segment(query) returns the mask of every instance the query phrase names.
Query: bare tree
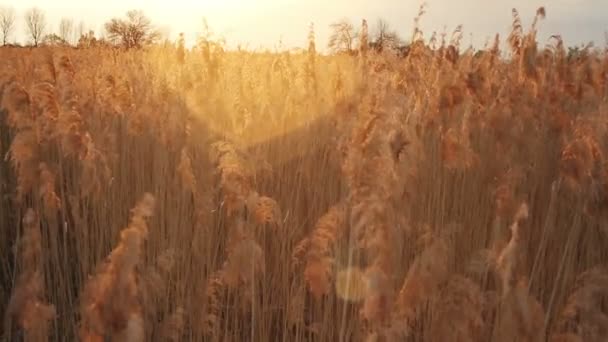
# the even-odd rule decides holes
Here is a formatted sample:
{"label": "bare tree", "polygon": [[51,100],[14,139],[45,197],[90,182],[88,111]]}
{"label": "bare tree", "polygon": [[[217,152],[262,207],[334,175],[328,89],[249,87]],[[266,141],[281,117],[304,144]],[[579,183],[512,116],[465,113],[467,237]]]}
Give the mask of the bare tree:
{"label": "bare tree", "polygon": [[362,22],[361,26],[361,30],[359,34],[359,51],[362,55],[366,55],[369,45],[369,38],[368,25],[367,20],[363,19]]}
{"label": "bare tree", "polygon": [[79,38],[86,34],[87,31],[85,25],[84,21],[81,20],[79,23],[79,24],[76,31],[76,35],[77,39],[75,40],[81,39]]}
{"label": "bare tree", "polygon": [[62,18],[59,25],[59,37],[66,43],[73,43],[73,40],[74,22],[72,19],[68,18]]}
{"label": "bare tree", "polygon": [[120,44],[127,48],[138,48],[156,42],[160,36],[159,31],[152,25],[150,20],[146,17],[142,11],[134,10],[127,12],[125,19],[114,18],[105,24],[105,28],[109,39],[111,42]]}
{"label": "bare tree", "polygon": [[42,38],[42,42],[44,45],[57,46],[61,46],[69,44],[63,38],[58,35],[54,33],[50,33],[52,34],[45,35],[43,39]]}
{"label": "bare tree", "polygon": [[25,15],[25,19],[27,27],[27,33],[30,37],[33,43],[33,45],[37,47],[42,40],[46,29],[46,18],[44,13],[38,8],[35,7],[28,10]]}
{"label": "bare tree", "polygon": [[10,7],[0,7],[0,32],[2,35],[2,44],[7,46],[8,40],[14,29],[16,18],[15,12],[14,8]]}
{"label": "bare tree", "polygon": [[347,19],[342,19],[330,25],[331,33],[328,44],[328,48],[334,53],[351,52],[353,51],[355,41],[357,37],[357,33],[352,23]]}
{"label": "bare tree", "polygon": [[397,48],[401,44],[401,40],[399,36],[395,31],[390,28],[390,26],[386,20],[380,18],[377,20],[375,30],[373,35],[371,44],[373,48],[379,51],[388,48]]}
{"label": "bare tree", "polygon": [[93,30],[89,30],[89,32],[87,33],[83,33],[81,34],[79,39],[77,45],[80,48],[86,48],[96,46],[98,41]]}

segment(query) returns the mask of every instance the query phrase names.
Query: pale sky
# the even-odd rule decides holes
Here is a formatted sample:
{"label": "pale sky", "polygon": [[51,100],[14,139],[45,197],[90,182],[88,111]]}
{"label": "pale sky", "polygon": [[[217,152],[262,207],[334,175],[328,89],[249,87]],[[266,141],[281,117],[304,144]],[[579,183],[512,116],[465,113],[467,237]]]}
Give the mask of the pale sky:
{"label": "pale sky", "polygon": [[[110,0],[94,1],[72,0],[0,0],[0,6],[12,6],[18,11],[19,19],[16,35],[21,42],[25,39],[23,13],[29,7],[36,6],[45,11],[52,30],[56,31],[61,17],[71,17],[77,22],[84,21],[88,28],[98,33],[102,31],[104,22],[115,16],[122,16],[128,9],[142,9],[157,26],[169,29],[172,38],[180,32],[184,32],[188,41],[193,41],[202,29],[202,18],[206,17],[213,31],[223,35],[231,46],[241,43],[246,44],[251,48],[264,47],[273,48],[281,40],[286,47],[305,47],[309,23],[314,22],[318,46],[322,48],[326,46],[330,23],[344,17],[350,18],[357,27],[365,17],[372,27],[378,17],[383,17],[407,40],[411,35],[412,23],[421,1],[405,0],[175,0]],[[536,9],[540,6],[545,6],[548,18],[541,24],[539,38],[542,44],[551,34],[561,34],[567,45],[575,45],[594,40],[597,46],[605,46],[605,32],[608,31],[608,0],[428,0],[427,13],[420,22],[426,37],[434,31],[442,31],[445,26],[449,32],[459,24],[463,24],[465,33],[464,44],[468,46],[472,32],[474,45],[480,46],[497,32],[506,38],[511,22],[511,8],[516,7],[524,19],[525,28],[529,26]]]}

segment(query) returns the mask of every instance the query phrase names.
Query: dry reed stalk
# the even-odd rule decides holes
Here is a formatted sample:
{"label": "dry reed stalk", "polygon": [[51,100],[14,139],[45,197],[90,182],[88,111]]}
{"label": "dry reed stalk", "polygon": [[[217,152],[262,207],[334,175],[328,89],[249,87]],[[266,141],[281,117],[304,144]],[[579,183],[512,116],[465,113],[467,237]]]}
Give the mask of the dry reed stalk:
{"label": "dry reed stalk", "polygon": [[551,341],[602,341],[608,339],[608,314],[602,304],[608,297],[608,272],[602,267],[595,267],[580,274],[577,278],[574,288],[569,296],[561,313],[560,320],[555,333],[551,337]]}
{"label": "dry reed stalk", "polygon": [[[426,247],[409,268],[408,272],[397,297],[397,304],[395,318],[399,321],[403,321],[407,324],[415,319],[417,311],[421,309],[425,302],[434,299],[439,293],[440,288],[449,276],[448,264],[449,260],[449,247],[445,238],[429,231],[424,238]],[[407,331],[409,327],[403,327]]]}
{"label": "dry reed stalk", "polygon": [[51,321],[56,318],[55,306],[45,303],[44,296],[44,277],[42,273],[43,256],[42,251],[40,227],[40,221],[34,210],[29,208],[23,218],[23,236],[17,248],[19,252],[21,271],[16,281],[6,312],[8,318],[12,318],[23,331],[23,340],[33,342],[48,341]]}
{"label": "dry reed stalk", "polygon": [[337,243],[343,235],[345,228],[346,213],[341,205],[336,205],[329,210],[326,214],[319,219],[312,234],[308,239],[308,252],[306,258],[306,264],[304,274],[305,278],[312,293],[319,299],[324,295],[328,294],[331,287],[335,262],[333,254]]}
{"label": "dry reed stalk", "polygon": [[446,285],[442,288],[437,300],[434,304],[435,310],[433,314],[430,331],[432,341],[443,341],[447,340],[456,341],[480,341],[485,323],[483,315],[483,309],[486,304],[483,292],[476,283],[469,279],[459,275],[454,275],[448,280]]}
{"label": "dry reed stalk", "polygon": [[144,337],[143,324],[143,314],[138,292],[136,267],[140,262],[143,245],[149,234],[146,219],[153,215],[155,200],[151,194],[145,194],[132,211],[132,215],[129,225],[120,233],[120,240],[117,246],[110,254],[98,270],[96,275],[87,281],[83,294],[82,301],[80,339],[87,341],[103,340],[107,335],[118,341],[143,341]]}

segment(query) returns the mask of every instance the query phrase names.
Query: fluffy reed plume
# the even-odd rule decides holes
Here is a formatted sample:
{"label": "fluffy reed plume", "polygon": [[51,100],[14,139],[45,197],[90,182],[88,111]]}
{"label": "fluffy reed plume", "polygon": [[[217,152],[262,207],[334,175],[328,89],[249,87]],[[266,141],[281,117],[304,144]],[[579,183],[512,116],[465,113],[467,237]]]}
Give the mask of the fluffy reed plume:
{"label": "fluffy reed plume", "polygon": [[61,148],[63,153],[68,157],[74,157],[80,160],[86,158],[91,138],[89,133],[85,129],[85,124],[83,119],[79,112],[73,107],[62,111],[58,119],[58,133],[61,138]]}
{"label": "fluffy reed plume", "polygon": [[[50,103],[51,109],[43,110],[44,114],[40,115],[32,113],[33,109],[29,94],[19,84],[13,83],[4,91],[1,107],[9,112],[7,123],[19,132],[13,139],[9,152],[11,160],[18,173],[18,189],[17,194],[20,199],[32,190],[36,190],[37,196],[41,199],[45,209],[45,213],[49,218],[60,208],[60,201],[55,192],[55,173],[50,169],[48,164],[42,161],[42,143],[52,132],[41,131],[45,126],[42,116],[49,114],[51,121],[56,119],[54,108]],[[37,100],[38,96],[46,99],[47,93],[37,88],[33,97],[34,102],[48,102]]]}
{"label": "fluffy reed plume", "polygon": [[226,254],[227,258],[222,269],[223,282],[227,285],[233,287],[243,284],[248,285],[250,290],[255,280],[256,272],[264,272],[264,252],[254,237],[250,223],[251,219],[258,224],[273,224],[278,225],[280,221],[280,213],[276,201],[258,194],[251,186],[251,168],[245,166],[246,162],[239,154],[233,145],[225,142],[214,144],[216,154],[214,158],[217,163],[217,168],[220,174],[220,185],[223,192],[223,203],[226,209],[226,216],[230,220],[231,226]]}
{"label": "fluffy reed plume", "polygon": [[316,66],[317,53],[315,39],[314,24],[311,23],[309,30],[308,39],[308,51],[307,49],[308,63],[306,64],[305,71],[306,79],[308,88],[310,93],[316,96],[318,93],[318,84]]}
{"label": "fluffy reed plume", "polygon": [[41,133],[46,134],[40,137],[47,139],[54,137],[54,131],[56,122],[59,116],[59,107],[56,98],[56,90],[54,84],[47,82],[42,82],[35,85],[31,91],[32,107],[34,114],[42,120]]}
{"label": "fluffy reed plume", "polygon": [[172,270],[175,264],[175,251],[170,249],[163,252],[156,260],[155,264],[147,267],[141,271],[141,275],[138,280],[138,290],[141,305],[143,309],[146,331],[153,331],[153,326],[149,323],[158,321],[160,303],[166,293]]}
{"label": "fluffy reed plume", "polygon": [[42,162],[40,165],[40,188],[38,192],[44,206],[45,214],[49,219],[52,219],[54,215],[61,206],[61,200],[57,195],[55,191],[56,183],[56,177],[54,172],[50,170],[46,163]]}
{"label": "fluffy reed plume", "polygon": [[82,164],[81,175],[83,191],[85,195],[98,194],[111,182],[112,175],[107,158],[96,146],[89,134],[85,134],[83,137],[84,149],[84,154],[82,158]]}
{"label": "fluffy reed plume", "polygon": [[181,340],[184,327],[184,317],[185,313],[183,307],[177,307],[173,313],[169,316],[165,318],[161,324],[160,333],[162,339],[166,341],[177,342]]}
{"label": "fluffy reed plume", "polygon": [[58,96],[59,102],[64,109],[70,109],[77,105],[78,98],[77,91],[75,88],[75,76],[76,72],[73,63],[68,55],[59,56],[56,66],[57,73],[56,80],[56,85],[58,92]]}
{"label": "fluffy reed plume", "polygon": [[10,157],[13,164],[18,173],[18,187],[17,192],[18,198],[22,198],[34,187],[37,182],[37,178],[36,165],[38,161],[39,151],[35,132],[29,128],[25,130],[21,130],[13,140],[10,149]]}
{"label": "fluffy reed plume", "polygon": [[483,329],[485,324],[483,314],[485,303],[484,295],[479,286],[471,280],[459,275],[453,275],[447,282],[438,295],[438,299],[434,304],[433,318],[431,324],[430,332],[432,336],[430,338],[431,341],[477,341],[481,338]]}
{"label": "fluffy reed plume", "polygon": [[418,12],[414,19],[414,27],[412,37],[412,42],[415,42],[422,39],[423,33],[421,29],[420,22],[422,18],[426,12],[427,3],[423,2],[419,7]]}
{"label": "fluffy reed plume", "polygon": [[496,271],[501,283],[501,292],[505,297],[510,293],[517,281],[517,271],[518,261],[521,256],[521,240],[520,225],[522,221],[527,219],[529,214],[527,204],[523,203],[520,207],[514,218],[513,223],[510,228],[511,232],[511,237],[508,243],[498,255],[496,261]]}
{"label": "fluffy reed plume", "polygon": [[329,293],[333,277],[333,272],[335,267],[334,250],[338,241],[341,239],[345,231],[346,217],[345,209],[340,205],[335,205],[328,212],[319,219],[308,241],[308,252],[306,258],[306,264],[304,274],[306,280],[311,291],[318,300],[322,296]]}
{"label": "fluffy reed plume", "polygon": [[[442,138],[442,158],[447,168],[454,169],[467,169],[475,165],[477,157],[470,147],[470,145],[466,138],[466,132],[458,133],[453,129],[449,129]],[[453,99],[448,100],[452,103]],[[453,103],[448,106],[453,106]]]}
{"label": "fluffy reed plume", "polygon": [[19,327],[23,332],[24,341],[29,342],[47,341],[49,337],[50,325],[52,320],[56,318],[54,306],[45,303],[44,296],[44,277],[42,273],[42,253],[40,223],[36,213],[30,207],[22,220],[23,228],[23,236],[17,248],[19,255],[21,271],[17,279],[6,311],[7,317],[17,323]]}
{"label": "fluffy reed plume", "polygon": [[205,288],[205,299],[202,326],[206,334],[214,336],[217,336],[222,311],[221,310],[221,299],[222,291],[225,287],[222,274],[220,273],[214,273],[208,279]]}
{"label": "fluffy reed plume", "polygon": [[143,245],[149,234],[146,219],[153,215],[155,199],[151,194],[145,194],[132,211],[130,223],[120,234],[120,240],[117,247],[110,254],[107,259],[100,267],[96,275],[87,281],[82,298],[80,338],[84,341],[100,341],[107,337],[117,341],[144,341],[143,314],[138,291],[136,268],[140,261]]}
{"label": "fluffy reed plume", "polygon": [[523,177],[522,171],[515,169],[509,169],[500,175],[497,180],[497,184],[493,194],[495,205],[495,211],[498,218],[506,220],[510,219],[519,208],[516,194],[516,190]]}
{"label": "fluffy reed plume", "polygon": [[594,267],[584,272],[579,275],[563,310],[554,334],[551,338],[551,342],[564,341],[604,341],[608,339],[608,313],[603,304],[608,297],[608,273],[604,267]]}
{"label": "fluffy reed plume", "polygon": [[[349,191],[347,201],[350,211],[349,224],[355,244],[351,243],[349,254],[355,249],[362,250],[367,261],[365,273],[369,283],[366,299],[361,310],[362,317],[374,325],[387,324],[392,307],[393,288],[391,276],[394,270],[394,250],[392,246],[394,230],[392,223],[389,202],[395,188],[395,159],[390,140],[392,136],[380,133],[390,125],[389,113],[383,107],[382,99],[375,96],[371,96],[363,102],[350,134],[347,154],[342,167]],[[382,87],[383,82],[376,80],[375,87]]]}
{"label": "fluffy reed plume", "polygon": [[246,206],[248,197],[252,192],[251,180],[252,176],[250,170],[245,164],[234,146],[227,142],[217,142],[212,147],[212,159],[215,160],[220,177],[220,183],[223,194],[223,203],[228,217],[242,213]]}
{"label": "fluffy reed plume", "polygon": [[255,223],[259,225],[263,225],[267,224],[277,226],[281,223],[281,215],[279,206],[277,202],[271,198],[264,196],[260,196],[256,194],[249,197],[247,201],[247,208],[251,213],[253,217]]}
{"label": "fluffy reed plume", "polygon": [[182,65],[184,64],[185,60],[185,44],[184,33],[180,31],[179,38],[177,44],[178,46],[176,55],[178,63]]}
{"label": "fluffy reed plume", "polygon": [[30,112],[30,98],[29,94],[23,86],[13,80],[14,81],[9,81],[7,85],[4,85],[0,104],[2,109],[7,111],[6,124],[17,129],[26,128],[31,128],[33,118]]}
{"label": "fluffy reed plume", "polygon": [[256,273],[264,271],[264,255],[263,251],[257,242],[251,238],[246,237],[238,239],[240,241],[232,241],[227,252],[227,259],[222,268],[222,278],[226,285],[236,287],[241,284],[252,285],[255,280]]}
{"label": "fluffy reed plume", "polygon": [[430,231],[423,236],[423,240],[426,246],[420,255],[414,261],[410,267],[397,297],[396,318],[407,321],[415,319],[416,311],[421,308],[424,303],[432,299],[439,294],[440,286],[448,279],[449,275],[448,263],[449,261],[449,248],[447,242],[444,237]]}
{"label": "fluffy reed plume", "polygon": [[529,292],[527,279],[520,276],[518,271],[521,267],[522,245],[520,227],[521,223],[528,218],[529,214],[527,204],[523,203],[515,215],[511,228],[511,237],[508,243],[497,256],[495,263],[495,270],[500,283],[500,290],[501,296],[498,303],[497,320],[493,337],[500,341],[510,341],[514,338],[523,341],[539,341],[544,339],[544,318],[545,314],[542,306]]}
{"label": "fluffy reed plume", "polygon": [[296,244],[293,249],[291,257],[291,266],[293,270],[297,269],[304,264],[305,258],[310,247],[310,237],[305,237]]}
{"label": "fluffy reed plume", "polygon": [[571,333],[563,333],[565,334],[560,334],[552,336],[550,340],[552,342],[581,342],[585,341],[578,336],[578,335]]}
{"label": "fluffy reed plume", "polygon": [[498,341],[513,341],[514,339],[518,341],[543,341],[545,331],[544,322],[545,314],[542,305],[535,299],[530,294],[528,290],[528,283],[526,279],[522,279],[508,292],[503,294],[499,304],[498,316],[495,328],[495,339]]}
{"label": "fluffy reed plume", "polygon": [[387,273],[377,265],[366,268],[365,275],[367,283],[363,305],[360,312],[364,320],[370,322],[374,327],[372,331],[376,331],[389,324],[390,316],[393,304],[391,300],[393,299],[393,290],[390,274]]}
{"label": "fluffy reed plume", "polygon": [[521,50],[523,42],[524,36],[524,31],[521,19],[519,13],[517,9],[513,8],[512,11],[512,15],[513,19],[511,32],[507,40],[511,49],[513,53],[519,56],[521,55]]}
{"label": "fluffy reed plume", "polygon": [[363,56],[367,53],[369,40],[369,32],[367,20],[363,19],[361,25],[361,29],[359,35],[359,51],[362,56]]}
{"label": "fluffy reed plume", "polygon": [[193,172],[192,166],[192,162],[187,149],[183,148],[181,152],[180,160],[177,168],[177,172],[181,180],[181,183],[184,188],[189,191],[194,195],[198,194],[197,193],[197,185],[196,178]]}
{"label": "fluffy reed plume", "polygon": [[565,180],[567,185],[574,189],[579,189],[586,186],[590,180],[596,164],[602,161],[602,152],[597,142],[592,135],[587,132],[580,132],[577,137],[567,144],[562,151],[560,163],[560,171]]}
{"label": "fluffy reed plume", "polygon": [[35,186],[38,180],[37,168],[40,158],[40,149],[37,122],[31,111],[31,103],[30,96],[26,90],[16,82],[12,82],[4,91],[2,95],[2,108],[9,113],[5,122],[17,132],[10,145],[9,154],[5,157],[9,157],[17,173],[18,180],[17,189],[17,195],[20,200]]}
{"label": "fluffy reed plume", "polygon": [[[530,31],[523,37],[518,37],[513,39],[520,40],[522,41],[518,43],[512,42],[512,44],[520,44],[516,48],[519,55],[520,73],[520,80],[529,79],[535,80],[538,78],[537,61],[537,45],[536,38],[538,22],[546,17],[546,12],[544,7],[540,7],[537,11]],[[517,21],[520,18],[515,17]],[[521,25],[520,21],[517,25]]]}

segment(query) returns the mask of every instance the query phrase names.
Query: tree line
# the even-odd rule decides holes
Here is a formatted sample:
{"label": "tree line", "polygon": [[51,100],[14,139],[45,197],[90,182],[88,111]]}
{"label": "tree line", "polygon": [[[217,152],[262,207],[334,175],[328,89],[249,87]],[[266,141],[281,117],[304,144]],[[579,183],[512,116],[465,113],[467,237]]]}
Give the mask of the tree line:
{"label": "tree line", "polygon": [[[23,13],[23,19],[25,26],[25,33],[30,45],[35,46],[45,43],[55,43],[76,44],[80,37],[86,35],[83,21],[77,28],[72,19],[66,18],[62,18],[59,24],[59,28],[57,33],[50,33],[47,19],[45,13],[41,10],[37,8],[32,8]],[[15,44],[14,36],[16,32],[17,24],[17,15],[15,9],[11,7],[0,7],[0,37],[3,46],[11,45],[11,38],[13,38],[13,44]]]}
{"label": "tree line", "polygon": [[[102,40],[97,38],[92,30],[86,31],[84,21],[77,26],[72,18],[61,18],[57,32],[52,32],[45,14],[40,8],[33,7],[23,13],[24,30],[29,46],[37,47],[41,45],[59,45],[86,46],[100,43],[123,46],[127,48],[136,48],[157,42],[161,36],[160,31],[154,26],[149,18],[140,10],[129,10],[123,18],[113,18],[104,24],[105,36]],[[11,7],[0,7],[0,41],[3,46],[16,45],[15,40],[18,18],[16,11]]]}
{"label": "tree line", "polygon": [[361,28],[357,29],[349,19],[343,18],[329,25],[331,30],[328,43],[328,49],[335,54],[353,54],[362,47],[365,49],[371,49],[378,52],[385,50],[392,50],[402,52],[407,49],[408,43],[400,37],[396,30],[392,29],[387,21],[381,18],[377,19],[375,26],[370,29],[366,20],[362,20]]}
{"label": "tree line", "polygon": [[[158,42],[161,36],[160,32],[143,12],[139,10],[128,11],[124,17],[111,19],[104,24],[105,34],[104,39],[98,39],[92,30],[86,31],[84,21],[77,26],[72,18],[61,18],[57,32],[51,32],[45,12],[35,7],[27,10],[23,15],[25,33],[30,46],[37,47],[41,45],[54,45],[89,46],[99,44],[106,44],[128,48],[138,48]],[[368,28],[367,21],[363,20],[361,28],[357,29],[348,19],[340,19],[330,25],[330,35],[328,45],[329,52],[337,54],[346,53],[353,54],[363,45],[373,50],[380,51],[387,49],[402,50],[408,46],[401,37],[390,26],[386,20],[378,19],[372,29]],[[11,7],[0,7],[0,36],[3,47],[9,45],[16,32],[17,22],[17,15],[15,9]],[[361,38],[361,31],[365,31],[365,38]]]}

